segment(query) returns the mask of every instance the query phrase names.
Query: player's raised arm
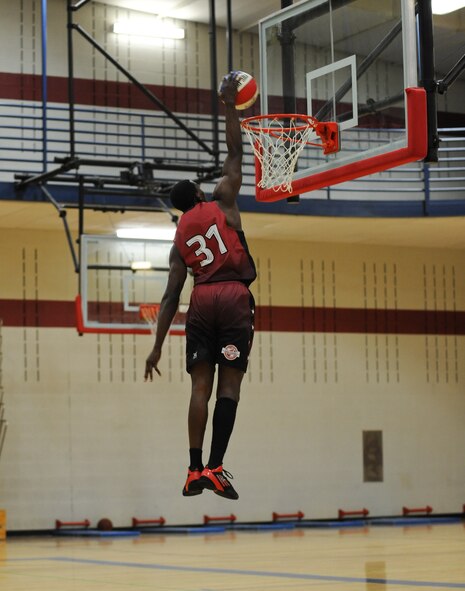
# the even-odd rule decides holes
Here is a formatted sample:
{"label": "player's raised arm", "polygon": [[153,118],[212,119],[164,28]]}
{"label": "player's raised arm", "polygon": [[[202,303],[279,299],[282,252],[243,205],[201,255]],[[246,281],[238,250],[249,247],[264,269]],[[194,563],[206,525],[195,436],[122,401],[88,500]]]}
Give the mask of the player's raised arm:
{"label": "player's raised arm", "polygon": [[227,155],[222,168],[222,176],[214,190],[213,194],[214,198],[228,208],[235,207],[236,199],[242,183],[242,161],[243,153],[242,134],[238,112],[235,105],[235,101],[237,93],[237,73],[233,72],[224,77],[219,95],[225,105],[226,140],[227,150]]}

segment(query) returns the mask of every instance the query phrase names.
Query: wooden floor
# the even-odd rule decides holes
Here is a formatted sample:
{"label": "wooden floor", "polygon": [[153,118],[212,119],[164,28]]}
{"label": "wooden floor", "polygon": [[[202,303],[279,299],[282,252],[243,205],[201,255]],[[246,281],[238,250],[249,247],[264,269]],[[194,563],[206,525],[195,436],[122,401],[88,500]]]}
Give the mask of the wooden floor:
{"label": "wooden floor", "polygon": [[216,534],[142,534],[138,537],[93,538],[71,537],[9,537],[6,542],[0,542],[0,591],[92,591],[149,589],[153,591],[288,591],[318,590],[361,591],[436,589],[465,589],[465,522],[449,524],[331,528],[310,528],[276,531],[228,531]]}

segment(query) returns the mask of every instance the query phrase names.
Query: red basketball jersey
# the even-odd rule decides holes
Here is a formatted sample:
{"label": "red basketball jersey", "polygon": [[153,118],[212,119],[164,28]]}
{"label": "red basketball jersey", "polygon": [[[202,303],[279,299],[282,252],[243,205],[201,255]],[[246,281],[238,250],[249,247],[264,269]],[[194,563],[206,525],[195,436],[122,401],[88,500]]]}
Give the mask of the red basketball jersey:
{"label": "red basketball jersey", "polygon": [[248,285],[257,277],[254,263],[249,253],[248,248],[243,232],[234,229],[227,225],[226,216],[215,201],[199,203],[182,215],[176,233],[174,242],[186,265],[193,270],[195,284],[225,281],[240,281]]}

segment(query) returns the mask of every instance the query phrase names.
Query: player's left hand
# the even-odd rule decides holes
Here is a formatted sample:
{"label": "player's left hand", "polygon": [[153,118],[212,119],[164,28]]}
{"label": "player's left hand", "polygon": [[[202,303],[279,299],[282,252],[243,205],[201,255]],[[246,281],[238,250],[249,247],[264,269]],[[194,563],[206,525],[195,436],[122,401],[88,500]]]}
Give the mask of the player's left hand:
{"label": "player's left hand", "polygon": [[161,373],[158,367],[158,363],[161,356],[161,351],[154,348],[146,359],[146,363],[144,377],[144,381],[148,380],[153,381],[153,370],[155,370],[160,377]]}

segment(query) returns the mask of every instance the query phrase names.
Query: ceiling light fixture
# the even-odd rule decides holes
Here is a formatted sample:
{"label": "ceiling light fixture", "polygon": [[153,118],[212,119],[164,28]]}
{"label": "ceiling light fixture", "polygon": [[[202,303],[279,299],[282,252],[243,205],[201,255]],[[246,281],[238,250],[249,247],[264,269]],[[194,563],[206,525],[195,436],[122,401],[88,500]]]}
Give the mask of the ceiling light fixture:
{"label": "ceiling light fixture", "polygon": [[449,13],[460,9],[465,7],[465,0],[432,0],[432,10],[433,14],[440,15]]}
{"label": "ceiling light fixture", "polygon": [[131,268],[133,271],[146,270],[150,270],[152,269],[152,265],[150,261],[133,261],[131,264]]}
{"label": "ceiling light fixture", "polygon": [[175,228],[161,227],[153,227],[151,228],[126,228],[118,229],[116,232],[118,238],[122,238],[148,240],[173,241],[176,229]]}
{"label": "ceiling light fixture", "polygon": [[133,20],[122,20],[116,21],[113,25],[113,33],[131,36],[172,39],[184,39],[185,35],[185,30],[182,28],[170,25],[158,19],[155,21],[151,20],[147,21]]}

